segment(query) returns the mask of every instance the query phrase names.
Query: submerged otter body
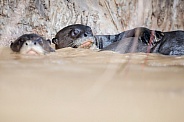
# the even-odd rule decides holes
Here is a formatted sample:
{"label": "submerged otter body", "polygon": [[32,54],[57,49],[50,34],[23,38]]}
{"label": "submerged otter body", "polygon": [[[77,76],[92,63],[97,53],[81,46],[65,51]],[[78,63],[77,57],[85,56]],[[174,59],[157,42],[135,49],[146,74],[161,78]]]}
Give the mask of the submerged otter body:
{"label": "submerged otter body", "polygon": [[102,51],[106,50],[110,50],[121,53],[143,52],[146,53],[158,53],[166,55],[184,55],[184,31],[176,31],[164,32],[153,30],[147,29],[149,28],[140,27],[136,28],[114,35],[93,35],[91,28],[88,26],[78,24],[74,25],[71,25],[66,27],[58,32],[55,37],[52,41],[55,45],[57,50],[58,49],[66,47],[71,47],[78,48],[78,47],[94,49],[99,49]]}
{"label": "submerged otter body", "polygon": [[[115,36],[117,39],[108,39],[114,37],[114,36],[115,35],[105,35],[97,36],[95,37],[99,39],[97,40],[101,40],[102,44],[106,44],[107,45],[100,46],[102,50],[110,50],[121,53],[139,52],[150,53],[159,53],[165,55],[184,55],[184,31],[176,31],[164,32],[149,30],[145,29],[147,30],[142,31],[142,30],[140,31],[144,33],[137,36],[132,35],[134,36],[123,37],[128,35],[125,33],[129,31],[127,31],[123,32]],[[129,30],[130,31],[131,31],[139,29],[140,28],[135,28],[137,29]],[[110,41],[110,43],[109,44],[106,42]]]}
{"label": "submerged otter body", "polygon": [[184,31],[171,31],[169,32],[164,32],[164,35],[161,41],[152,48],[151,52],[154,53],[160,53],[166,55],[184,55]]}
{"label": "submerged otter body", "polygon": [[13,42],[11,43],[10,47],[12,50],[12,51],[23,54],[45,54],[50,52],[54,52],[54,48],[53,50],[50,46],[51,42],[50,40],[47,40],[40,36],[36,34],[25,34],[21,36]]}

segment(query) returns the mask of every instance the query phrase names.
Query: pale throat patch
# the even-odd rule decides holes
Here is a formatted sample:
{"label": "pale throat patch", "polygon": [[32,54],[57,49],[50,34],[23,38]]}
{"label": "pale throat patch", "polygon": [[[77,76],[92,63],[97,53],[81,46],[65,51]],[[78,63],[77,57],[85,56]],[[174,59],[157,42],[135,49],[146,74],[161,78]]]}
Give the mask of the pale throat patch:
{"label": "pale throat patch", "polygon": [[30,40],[28,40],[25,42],[24,43],[21,48],[20,53],[23,54],[38,55],[42,55],[46,53],[46,52],[43,48],[38,42]]}

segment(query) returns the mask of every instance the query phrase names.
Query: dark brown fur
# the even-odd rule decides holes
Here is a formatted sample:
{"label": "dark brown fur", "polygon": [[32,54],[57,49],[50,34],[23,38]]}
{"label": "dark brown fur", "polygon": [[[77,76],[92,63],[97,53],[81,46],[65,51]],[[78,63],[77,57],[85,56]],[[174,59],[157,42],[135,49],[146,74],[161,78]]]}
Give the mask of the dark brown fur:
{"label": "dark brown fur", "polygon": [[25,34],[21,36],[13,42],[11,43],[10,47],[12,50],[12,51],[16,52],[20,52],[21,49],[24,43],[26,43],[26,41],[31,40],[34,45],[40,45],[43,49],[45,52],[54,52],[54,48],[53,50],[50,46],[51,42],[50,40],[47,40],[40,36],[36,34]]}
{"label": "dark brown fur", "polygon": [[[75,41],[79,38],[88,37],[94,37],[96,46],[103,51],[104,50],[111,50],[122,53],[138,52],[153,53],[158,53],[166,55],[184,55],[184,31],[176,31],[164,32],[153,30],[147,29],[149,28],[140,27],[136,28],[114,35],[93,35],[93,34],[90,27],[85,25],[77,24],[75,25],[71,25],[64,28],[60,30],[52,41],[55,45],[57,50],[58,49],[66,47],[75,47]],[[76,29],[77,30],[77,34],[75,34]]]}

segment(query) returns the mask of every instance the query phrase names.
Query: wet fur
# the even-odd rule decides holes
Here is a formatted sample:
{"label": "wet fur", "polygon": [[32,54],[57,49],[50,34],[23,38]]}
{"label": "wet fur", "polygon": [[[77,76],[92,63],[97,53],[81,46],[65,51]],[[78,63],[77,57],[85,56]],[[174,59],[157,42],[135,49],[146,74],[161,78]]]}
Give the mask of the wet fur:
{"label": "wet fur", "polygon": [[91,28],[88,26],[83,25],[79,24],[75,24],[77,25],[71,25],[66,27],[62,29],[56,34],[55,38],[52,39],[52,43],[56,44],[55,45],[55,48],[58,49],[68,47],[75,47],[77,48],[78,46],[75,41],[76,40],[80,38],[89,37],[93,37],[93,34]]}
{"label": "wet fur", "polygon": [[[71,25],[64,28],[57,33],[55,37],[52,41],[55,45],[57,50],[58,49],[66,47],[75,47],[75,40],[81,38],[94,36],[95,39],[94,42],[98,48],[102,51],[106,50],[110,50],[115,51],[121,53],[142,52],[147,53],[158,53],[166,55],[184,55],[184,31],[176,31],[164,32],[153,30],[147,29],[149,28],[140,27],[136,28],[114,35],[93,35],[93,34],[90,27],[84,25],[79,24],[75,25]],[[75,38],[71,37],[71,33],[76,30],[80,30],[80,31]],[[88,33],[88,35],[85,34]]]}
{"label": "wet fur", "polygon": [[[12,50],[12,51],[24,54],[32,48],[33,48],[32,50],[39,52],[37,53],[42,53],[44,54],[48,52],[54,52],[54,48],[53,50],[50,46],[51,42],[50,40],[47,40],[40,36],[36,34],[25,34],[21,36],[13,42],[11,43],[10,47]],[[29,43],[29,44],[33,43],[33,46],[31,47],[26,45]]]}

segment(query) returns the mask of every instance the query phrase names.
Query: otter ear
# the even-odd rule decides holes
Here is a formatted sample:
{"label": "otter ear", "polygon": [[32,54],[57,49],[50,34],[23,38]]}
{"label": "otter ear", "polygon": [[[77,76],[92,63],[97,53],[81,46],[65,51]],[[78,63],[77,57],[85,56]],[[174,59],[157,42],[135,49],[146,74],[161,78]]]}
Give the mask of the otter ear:
{"label": "otter ear", "polygon": [[10,47],[12,47],[14,43],[11,41]]}
{"label": "otter ear", "polygon": [[57,38],[53,38],[52,41],[52,43],[57,44],[58,44],[58,39]]}

